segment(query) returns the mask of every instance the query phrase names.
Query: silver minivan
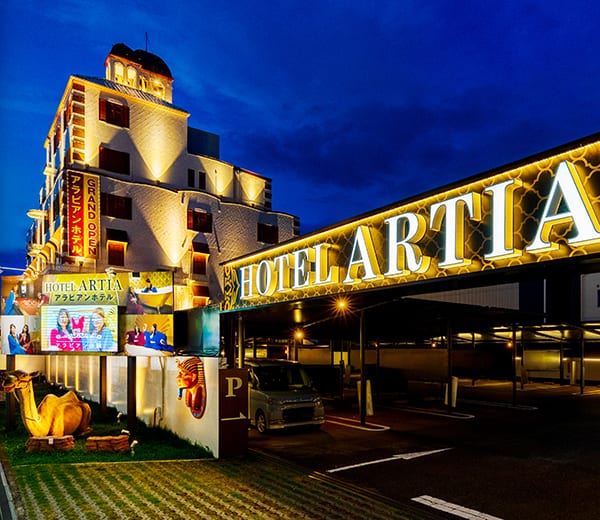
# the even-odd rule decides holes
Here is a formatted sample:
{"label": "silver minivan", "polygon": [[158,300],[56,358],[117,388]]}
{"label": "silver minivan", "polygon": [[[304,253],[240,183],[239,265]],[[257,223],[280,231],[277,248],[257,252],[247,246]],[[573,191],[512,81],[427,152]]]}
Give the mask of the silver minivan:
{"label": "silver minivan", "polygon": [[325,415],[323,403],[321,397],[313,387],[307,373],[300,363],[286,360],[255,359],[244,360],[245,367],[249,369],[249,414],[251,423],[260,433],[264,433],[268,430],[310,425],[319,428],[325,421]]}

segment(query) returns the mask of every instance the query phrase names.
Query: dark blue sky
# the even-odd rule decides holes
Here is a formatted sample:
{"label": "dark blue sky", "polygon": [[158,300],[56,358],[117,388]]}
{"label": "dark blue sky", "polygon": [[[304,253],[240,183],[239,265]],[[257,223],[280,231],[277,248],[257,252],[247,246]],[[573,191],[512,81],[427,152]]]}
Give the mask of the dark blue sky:
{"label": "dark blue sky", "polygon": [[600,33],[597,0],[495,0],[401,0],[370,3],[363,0],[205,1],[82,1],[4,0],[0,7],[1,75],[0,120],[3,136],[0,158],[1,208],[0,266],[24,266],[25,235],[30,223],[25,211],[37,207],[45,160],[43,143],[70,74],[104,76],[104,60],[114,43],[123,42],[134,49],[147,47],[166,61],[174,77],[174,104],[190,112],[189,124],[221,135],[221,159],[273,179],[273,209],[299,215],[303,233],[600,131]]}

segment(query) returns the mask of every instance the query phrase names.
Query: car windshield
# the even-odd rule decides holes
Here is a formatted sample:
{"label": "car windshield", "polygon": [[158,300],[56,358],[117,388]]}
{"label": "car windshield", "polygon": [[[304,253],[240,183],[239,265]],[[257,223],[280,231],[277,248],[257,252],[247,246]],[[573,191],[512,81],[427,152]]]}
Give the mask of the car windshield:
{"label": "car windshield", "polygon": [[269,366],[260,366],[253,369],[258,380],[259,388],[263,390],[272,390],[270,391],[286,390],[305,387],[310,387],[310,382],[308,376],[301,366],[295,365],[273,365]]}

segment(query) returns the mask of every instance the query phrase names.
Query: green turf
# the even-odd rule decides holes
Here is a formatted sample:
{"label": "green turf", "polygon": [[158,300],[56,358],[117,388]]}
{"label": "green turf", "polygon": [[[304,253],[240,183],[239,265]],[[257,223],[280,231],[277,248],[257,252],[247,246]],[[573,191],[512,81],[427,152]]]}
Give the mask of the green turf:
{"label": "green turf", "polygon": [[[136,421],[135,433],[129,437],[130,445],[135,439],[137,443],[132,450],[118,453],[106,452],[87,452],[85,448],[85,437],[75,437],[75,448],[67,451],[27,452],[26,445],[29,434],[22,423],[17,402],[16,417],[16,428],[8,429],[6,420],[2,421],[0,436],[5,455],[12,466],[28,464],[99,462],[106,462],[140,460],[162,460],[207,458],[213,456],[207,448],[193,444],[164,429],[156,427],[149,427],[140,421]],[[91,436],[113,436],[120,435],[122,430],[127,428],[127,417],[123,416],[118,420],[118,412],[115,408],[109,407],[103,419],[99,403],[88,401],[92,410]],[[47,393],[58,395],[66,391],[45,383],[35,383],[34,388],[36,402],[40,402]],[[6,404],[3,400],[0,404],[0,416],[6,419]]]}

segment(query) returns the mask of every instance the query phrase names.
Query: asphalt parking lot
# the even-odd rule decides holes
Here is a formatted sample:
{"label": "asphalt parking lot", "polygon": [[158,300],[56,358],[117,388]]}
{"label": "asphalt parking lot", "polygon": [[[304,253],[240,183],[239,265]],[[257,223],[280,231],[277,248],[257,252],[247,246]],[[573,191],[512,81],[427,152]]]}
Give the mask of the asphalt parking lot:
{"label": "asphalt parking lot", "polygon": [[401,503],[420,503],[432,508],[456,506],[455,515],[479,514],[482,518],[533,519],[561,518],[567,519],[597,518],[600,502],[596,487],[600,479],[600,451],[596,445],[600,435],[600,388],[589,386],[581,396],[578,387],[532,383],[513,392],[513,384],[490,381],[469,382],[461,381],[456,409],[451,414],[441,401],[431,400],[417,403],[401,399],[389,399],[375,402],[374,413],[363,427],[355,403],[350,402],[341,407],[328,406],[327,422],[319,432],[299,431],[273,433],[265,436],[251,430],[248,444],[253,449],[279,456],[319,473],[330,475],[357,486],[374,491]]}

